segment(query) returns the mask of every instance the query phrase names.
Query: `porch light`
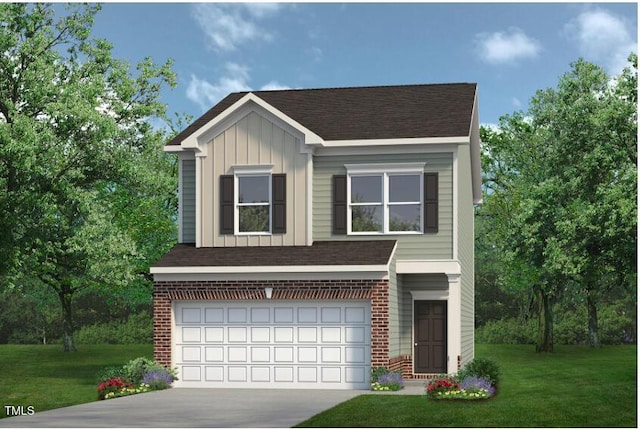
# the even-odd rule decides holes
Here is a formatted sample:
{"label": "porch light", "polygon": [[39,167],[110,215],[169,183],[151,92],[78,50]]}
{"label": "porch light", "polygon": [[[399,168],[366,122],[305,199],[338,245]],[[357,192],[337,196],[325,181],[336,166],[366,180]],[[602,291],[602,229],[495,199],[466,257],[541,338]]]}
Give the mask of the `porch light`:
{"label": "porch light", "polygon": [[266,287],[265,290],[266,299],[271,299],[273,290],[274,289],[270,287]]}

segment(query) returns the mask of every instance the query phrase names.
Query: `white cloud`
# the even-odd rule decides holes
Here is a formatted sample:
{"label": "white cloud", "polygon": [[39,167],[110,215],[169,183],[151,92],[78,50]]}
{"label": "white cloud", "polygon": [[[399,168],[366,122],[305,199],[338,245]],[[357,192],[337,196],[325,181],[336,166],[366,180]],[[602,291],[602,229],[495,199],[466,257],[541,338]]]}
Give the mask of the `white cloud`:
{"label": "white cloud", "polygon": [[522,102],[516,97],[513,97],[512,99],[512,103],[513,107],[514,107],[518,108],[522,106]]}
{"label": "white cloud", "polygon": [[291,88],[285,85],[280,84],[276,81],[271,81],[261,87],[260,89],[263,90],[284,90],[291,89]]}
{"label": "white cloud", "polygon": [[[251,91],[252,89],[249,84],[250,76],[248,67],[235,63],[230,63],[225,64],[224,73],[213,83],[200,78],[193,74],[187,88],[186,93],[188,99],[198,104],[203,111],[210,108],[230,93],[234,92]],[[261,90],[279,90],[290,89],[290,87],[281,84],[273,80],[260,87]]]}
{"label": "white cloud", "polygon": [[227,63],[225,67],[225,74],[219,78],[216,82],[212,83],[204,79],[201,79],[193,74],[191,74],[191,78],[186,91],[187,98],[196,103],[204,110],[211,107],[231,92],[249,91],[250,89],[247,82],[248,78],[248,68],[234,63]]}
{"label": "white cloud", "polygon": [[571,39],[577,42],[580,52],[587,60],[597,62],[603,66],[611,74],[618,74],[627,64],[627,58],[630,53],[637,51],[637,44],[631,32],[631,26],[622,18],[602,9],[593,9],[582,13],[565,25],[565,34]]}
{"label": "white cloud", "polygon": [[513,64],[523,59],[528,59],[537,57],[542,48],[538,41],[527,36],[521,29],[514,27],[505,32],[484,33],[476,34],[475,39],[476,45],[480,59],[490,64]]}
{"label": "white cloud", "polygon": [[233,51],[243,44],[254,41],[269,41],[273,39],[273,34],[258,25],[258,21],[268,18],[278,12],[281,8],[281,4],[271,3],[208,3],[193,5],[191,13],[211,44],[211,48],[217,51]]}

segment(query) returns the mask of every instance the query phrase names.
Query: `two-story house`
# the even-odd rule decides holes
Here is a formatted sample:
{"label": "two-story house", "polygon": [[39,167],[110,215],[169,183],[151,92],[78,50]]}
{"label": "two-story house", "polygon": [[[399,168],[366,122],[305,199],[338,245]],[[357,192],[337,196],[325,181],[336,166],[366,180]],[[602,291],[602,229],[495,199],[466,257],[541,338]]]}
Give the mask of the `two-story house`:
{"label": "two-story house", "polygon": [[370,369],[381,366],[402,371],[405,378],[425,378],[434,373],[454,373],[474,356],[474,204],[481,202],[477,88],[474,83],[241,92],[230,94],[165,145],[164,150],[179,157],[179,243],[150,269],[154,277],[154,356],[159,362],[179,368],[178,386],[199,387],[330,388],[369,389]]}

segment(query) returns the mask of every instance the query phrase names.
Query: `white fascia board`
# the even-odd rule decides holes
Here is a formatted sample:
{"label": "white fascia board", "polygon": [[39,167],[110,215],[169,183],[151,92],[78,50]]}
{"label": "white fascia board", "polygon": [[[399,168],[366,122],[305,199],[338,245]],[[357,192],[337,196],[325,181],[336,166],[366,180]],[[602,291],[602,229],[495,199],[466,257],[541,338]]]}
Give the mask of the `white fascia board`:
{"label": "white fascia board", "polygon": [[179,145],[167,145],[163,146],[163,152],[173,153],[186,152],[187,150],[181,146]]}
{"label": "white fascia board", "polygon": [[470,136],[460,136],[458,137],[426,137],[408,138],[386,139],[373,139],[351,140],[330,140],[324,141],[323,147],[351,147],[395,145],[410,145],[457,144],[470,144]]}
{"label": "white fascia board", "polygon": [[461,274],[461,266],[458,260],[400,260],[396,262],[396,274],[438,274],[443,273],[449,275]]}
{"label": "white fascia board", "polygon": [[247,280],[252,281],[287,280],[317,280],[321,281],[326,280],[389,280],[389,272],[384,272],[326,272],[322,273],[314,272],[299,272],[295,273],[285,272],[261,273],[245,273],[201,274],[194,273],[180,274],[153,274],[154,282],[200,281],[230,281]]}
{"label": "white fascia board", "polygon": [[207,142],[201,142],[200,137],[208,133],[212,129],[224,121],[238,110],[249,103],[254,103],[300,132],[305,136],[305,145],[323,145],[323,139],[313,132],[274,107],[263,100],[254,94],[250,92],[201,127],[195,132],[186,138],[181,143],[182,148],[189,148],[198,149]]}
{"label": "white fascia board", "polygon": [[477,92],[474,98],[474,102],[472,114],[472,119],[470,129],[470,148],[472,183],[473,204],[482,204],[482,199],[481,166],[479,126]]}
{"label": "white fascia board", "polygon": [[202,266],[160,267],[150,267],[150,274],[231,274],[254,273],[359,273],[388,273],[388,265],[304,265],[302,266]]}

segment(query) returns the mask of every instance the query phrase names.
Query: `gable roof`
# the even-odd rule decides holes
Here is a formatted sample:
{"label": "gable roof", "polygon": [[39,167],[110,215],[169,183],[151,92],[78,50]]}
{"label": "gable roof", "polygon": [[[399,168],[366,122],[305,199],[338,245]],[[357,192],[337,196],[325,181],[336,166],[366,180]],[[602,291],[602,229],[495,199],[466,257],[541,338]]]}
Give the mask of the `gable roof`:
{"label": "gable roof", "polygon": [[283,272],[287,271],[286,266],[361,266],[387,265],[392,257],[396,240],[360,240],[358,241],[316,241],[310,246],[290,246],[268,247],[264,246],[234,247],[203,247],[197,248],[192,244],[177,244],[150,268],[152,273],[158,272],[157,268],[184,267],[280,267]]}
{"label": "gable roof", "polygon": [[177,145],[250,92],[326,140],[389,139],[427,137],[460,137],[469,136],[476,92],[476,83],[438,84],[362,87],[290,90],[256,91],[231,93],[167,143],[167,146]]}

